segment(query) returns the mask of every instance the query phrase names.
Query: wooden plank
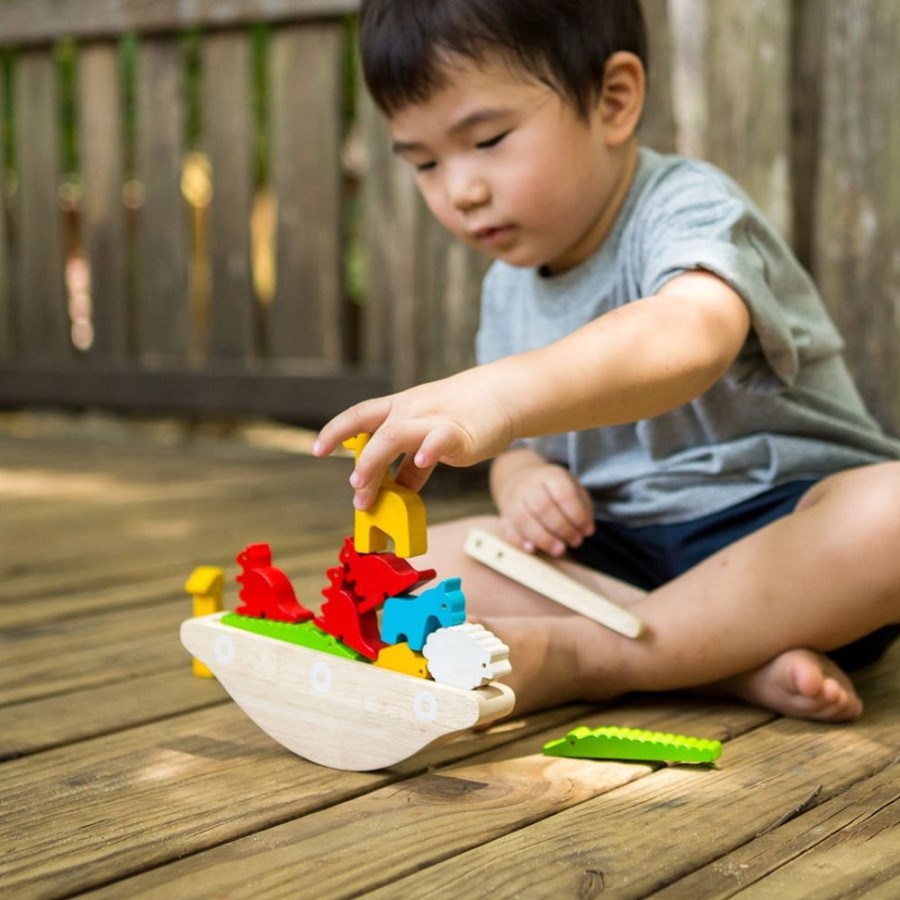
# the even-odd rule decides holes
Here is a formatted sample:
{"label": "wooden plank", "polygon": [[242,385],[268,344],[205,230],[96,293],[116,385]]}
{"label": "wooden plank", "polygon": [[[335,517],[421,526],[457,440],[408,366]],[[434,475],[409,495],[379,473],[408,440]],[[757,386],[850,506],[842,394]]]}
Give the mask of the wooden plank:
{"label": "wooden plank", "polygon": [[182,56],[178,40],[173,38],[148,38],[139,45],[137,97],[137,155],[139,175],[144,187],[141,223],[138,305],[138,344],[142,359],[149,365],[187,361],[191,332],[191,312],[189,300],[187,204],[181,192],[182,167],[184,152],[184,116]]}
{"label": "wooden plank", "polygon": [[639,618],[597,592],[585,586],[538,556],[526,553],[511,545],[501,538],[481,529],[472,529],[467,536],[464,549],[467,555],[511,579],[559,604],[624,636],[638,639],[645,631],[645,625]]}
{"label": "wooden plank", "polygon": [[8,358],[12,354],[13,344],[12,312],[10,290],[12,275],[10,264],[9,239],[7,224],[7,170],[5,128],[7,113],[7,81],[5,67],[0,63],[0,359]]}
{"label": "wooden plank", "polygon": [[122,679],[180,668],[187,656],[177,637],[180,622],[189,615],[190,602],[186,597],[120,612],[116,610],[98,615],[46,623],[34,630],[8,631],[0,634],[5,662],[0,678],[0,704],[10,704],[107,684]]}
{"label": "wooden plank", "polygon": [[59,96],[58,75],[53,53],[37,49],[17,56],[15,72],[16,150],[18,178],[19,230],[16,291],[13,296],[19,328],[18,349],[31,360],[61,360],[73,356],[64,286],[64,256],[61,213],[58,192],[61,178]]}
{"label": "wooden plank", "polygon": [[248,35],[239,31],[207,35],[203,42],[203,143],[212,167],[212,196],[209,208],[209,245],[212,277],[207,356],[213,359],[250,359],[257,355],[257,320],[252,279],[250,228],[253,198],[252,139],[254,132],[251,104],[251,49]]}
{"label": "wooden plank", "polygon": [[[0,859],[0,877],[5,889],[19,896],[65,897],[172,861],[173,856],[190,855],[287,822],[299,822],[302,833],[320,847],[331,843],[314,827],[303,827],[301,818],[433,766],[507,744],[519,737],[565,727],[574,712],[562,709],[522,723],[517,731],[476,732],[453,744],[383,773],[352,773],[322,768],[292,755],[265,736],[233,704],[229,703],[5,763],[0,769],[0,789],[5,813],[0,822],[0,839],[7,850]],[[290,874],[298,896],[315,896],[317,878],[299,877],[296,870]],[[209,696],[210,685],[187,675],[189,692]],[[443,796],[428,793],[427,779],[422,796],[435,812],[443,806]],[[377,869],[377,859],[371,858],[368,867]],[[294,855],[296,865],[310,865]],[[400,845],[388,835],[396,851]],[[257,850],[264,846],[254,838]]]}
{"label": "wooden plank", "polygon": [[761,835],[733,852],[653,895],[655,900],[673,900],[677,897],[725,898],[737,895],[746,900],[753,897],[790,899],[810,896],[836,898],[873,897],[875,891],[894,884],[894,893],[882,893],[885,897],[896,896],[896,883],[900,875],[900,859],[896,852],[896,838],[900,824],[900,767],[896,763],[859,782],[834,798],[799,815],[778,828]]}
{"label": "wooden plank", "polygon": [[417,317],[422,324],[413,346],[417,362],[416,381],[434,380],[472,366],[475,362],[475,336],[479,322],[481,285],[484,274],[491,262],[490,258],[467,247],[443,228],[430,214],[423,211],[424,267],[418,267],[421,284],[412,296],[418,306]]}
{"label": "wooden plank", "polygon": [[391,310],[392,386],[394,390],[400,390],[422,381],[423,356],[428,352],[421,337],[427,326],[427,308],[419,298],[428,294],[424,293],[430,260],[426,251],[429,230],[434,224],[414,181],[411,167],[396,158],[393,165],[390,231],[391,251],[389,282],[392,291]]}
{"label": "wooden plank", "polygon": [[346,330],[342,266],[343,242],[339,153],[342,109],[343,31],[339,23],[283,27],[273,34],[270,47],[273,180],[278,202],[276,245],[276,294],[268,313],[267,346],[270,356],[310,358],[338,362],[346,357]]}
{"label": "wooden plank", "polygon": [[897,298],[900,293],[900,265],[892,236],[900,232],[900,120],[896,114],[896,85],[900,77],[900,6],[888,0],[865,0],[852,4],[825,5],[826,61],[822,99],[822,125],[813,270],[830,310],[846,340],[848,362],[873,413],[894,433],[900,432],[900,360],[896,351],[900,332]]}
{"label": "wooden plank", "polygon": [[92,323],[95,334],[89,358],[122,361],[128,356],[128,338],[125,210],[122,200],[124,177],[124,131],[121,78],[117,48],[112,42],[85,45],[80,49],[78,72],[79,118],[78,129],[80,164],[86,188],[81,211],[81,226],[90,269]]}
{"label": "wooden plank", "polygon": [[[860,682],[867,705],[866,717],[848,727],[779,719],[726,745],[717,773],[676,766],[599,796],[443,862],[367,895],[373,899],[403,896],[489,896],[493,898],[609,896],[642,898],[732,851],[805,804],[824,801],[893,762],[900,747],[897,712],[900,689],[895,656],[874,669]],[[592,778],[594,761],[582,761],[582,770],[570,772],[573,782]]]}
{"label": "wooden plank", "polygon": [[52,0],[5,0],[0,6],[0,46],[45,43],[68,37],[94,39],[119,37],[130,32],[149,33],[169,32],[193,28],[219,27],[224,28],[261,22],[278,22],[341,16],[356,12],[360,0],[194,0],[188,4],[180,0],[79,0],[75,3]]}
{"label": "wooden plank", "polygon": [[[105,684],[25,702],[3,712],[3,728],[0,732],[0,760],[6,761],[61,746],[106,735],[153,721],[169,718],[229,701],[226,693],[214,679],[197,680],[198,684],[190,684],[190,661],[186,656],[184,665],[176,669],[118,680]],[[92,710],[88,717],[83,713],[86,709]]]}
{"label": "wooden plank", "polygon": [[718,0],[705,6],[708,19],[706,36],[708,117],[707,122],[707,157],[736,179],[785,236],[791,237],[792,217],[790,171],[790,106],[789,57],[791,33],[791,6],[787,3],[772,4],[766,0]]}
{"label": "wooden plank", "polygon": [[267,366],[265,370],[248,372],[214,368],[203,371],[125,368],[97,366],[89,370],[71,370],[61,366],[36,367],[0,362],[0,405],[19,407],[38,404],[80,408],[97,405],[114,410],[195,413],[210,416],[240,414],[268,415],[311,427],[319,427],[334,415],[364,398],[389,392],[390,383],[384,375],[348,367],[341,369],[328,365]]}
{"label": "wooden plank", "polygon": [[[289,884],[291,896],[299,898],[333,898],[355,896],[374,890],[376,896],[427,896],[431,867],[441,859],[467,858],[465,851],[548,818],[636,781],[654,781],[653,766],[645,764],[609,764],[543,757],[539,749],[546,740],[566,730],[538,718],[517,722],[513,730],[489,732],[483,737],[502,742],[500,748],[456,765],[423,774],[285,824],[252,838],[236,841],[113,886],[133,897],[156,896],[176,888],[187,898],[240,892],[242,884],[252,883],[257,897],[277,897]],[[662,719],[683,728],[708,727],[734,711],[734,707],[705,711],[699,707],[685,710],[662,704],[629,711],[633,721],[643,727],[657,727]],[[461,897],[494,896],[478,890],[473,881],[464,892],[445,885],[432,896]],[[423,870],[413,892],[378,889]],[[431,759],[446,763],[450,752],[465,749],[451,744]],[[737,731],[759,722],[758,714],[738,720]],[[549,897],[578,895],[522,892],[516,896]],[[316,878],[304,877],[311,859],[315,859]],[[497,866],[498,881],[512,874],[506,866]],[[112,887],[96,896],[114,896]],[[587,721],[600,720],[594,712]],[[465,878],[465,866],[456,871]]]}
{"label": "wooden plank", "polygon": [[365,301],[361,315],[361,358],[368,364],[389,370],[392,358],[392,334],[390,325],[395,297],[390,285],[391,263],[393,253],[391,237],[393,180],[396,162],[390,148],[390,138],[384,118],[371,99],[361,75],[357,70],[357,117],[358,139],[362,147],[365,166],[361,176],[362,227],[365,276]]}
{"label": "wooden plank", "polygon": [[6,892],[19,896],[65,897],[168,861],[173,851],[191,852],[268,827],[340,801],[398,776],[337,772],[318,767],[290,755],[257,729],[232,703],[202,711],[0,765],[0,793],[4,798],[4,814],[0,822],[0,840],[6,851],[0,861],[0,879]]}
{"label": "wooden plank", "polygon": [[790,80],[792,85],[791,98],[792,138],[791,144],[792,158],[791,172],[793,208],[793,247],[801,263],[809,270],[813,269],[814,235],[816,230],[817,198],[816,194],[821,147],[820,138],[823,82],[826,70],[825,43],[825,18],[820,0],[794,0]]}
{"label": "wooden plank", "polygon": [[669,0],[641,0],[648,34],[649,52],[649,77],[646,104],[638,135],[642,143],[660,152],[667,153],[674,152],[676,148],[676,129],[672,93],[672,39],[669,14]]}

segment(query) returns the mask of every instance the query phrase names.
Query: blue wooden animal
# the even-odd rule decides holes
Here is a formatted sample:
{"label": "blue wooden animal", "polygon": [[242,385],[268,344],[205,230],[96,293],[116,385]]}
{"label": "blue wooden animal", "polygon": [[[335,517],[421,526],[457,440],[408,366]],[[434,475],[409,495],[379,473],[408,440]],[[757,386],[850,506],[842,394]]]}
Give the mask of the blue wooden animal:
{"label": "blue wooden animal", "polygon": [[404,641],[408,642],[410,650],[421,651],[429,634],[441,627],[449,627],[462,624],[465,620],[465,597],[460,588],[461,582],[459,577],[444,579],[437,585],[416,596],[399,596],[387,599],[383,607],[381,625],[381,639],[390,645]]}

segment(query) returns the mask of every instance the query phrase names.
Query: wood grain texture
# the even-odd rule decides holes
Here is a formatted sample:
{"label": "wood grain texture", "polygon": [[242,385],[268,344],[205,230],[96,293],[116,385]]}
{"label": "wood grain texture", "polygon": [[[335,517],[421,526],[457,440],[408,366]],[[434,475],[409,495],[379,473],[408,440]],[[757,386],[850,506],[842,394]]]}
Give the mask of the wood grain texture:
{"label": "wood grain texture", "polygon": [[706,148],[708,158],[735,178],[786,237],[791,238],[792,218],[790,167],[790,112],[789,51],[791,35],[791,6],[787,3],[771,3],[764,0],[718,0],[706,6],[708,19],[706,38],[708,109]]}
{"label": "wood grain texture", "polygon": [[185,149],[182,54],[178,40],[173,38],[147,38],[140,42],[137,93],[137,161],[144,192],[141,216],[138,314],[138,344],[141,359],[151,367],[166,363],[183,365],[187,363],[192,333],[192,312],[189,301],[187,204],[181,192],[182,167]]}
{"label": "wood grain texture", "polygon": [[[352,520],[347,459],[324,461],[204,439],[163,443],[159,437],[94,441],[64,428],[41,437],[0,438],[0,531],[5,539],[0,585],[0,843],[0,880],[11,897],[61,897],[88,892],[97,897],[298,897],[513,896],[536,900],[556,896],[642,896],[669,887],[671,896],[724,896],[774,880],[776,892],[806,884],[827,897],[830,883],[850,896],[890,897],[896,882],[893,837],[897,785],[898,649],[856,678],[867,711],[860,722],[835,727],[785,720],[727,699],[675,694],[623,699],[595,708],[578,705],[505,721],[431,749],[384,773],[366,775],[318,767],[291,754],[257,729],[215,683],[191,676],[190,655],[177,641],[178,628],[192,606],[183,583],[197,564],[221,565],[226,571],[226,607],[235,603],[238,541],[267,539],[303,601],[319,592]],[[540,747],[577,726],[611,725],[688,733],[725,742],[718,770],[543,757]],[[461,495],[429,500],[430,520],[474,512],[483,499]],[[746,883],[728,874],[735,868],[749,874]]]}
{"label": "wood grain texture", "polygon": [[52,358],[69,360],[74,354],[69,335],[69,322],[64,285],[64,251],[59,191],[61,172],[58,74],[53,54],[43,49],[19,54],[15,68],[15,108],[22,113],[17,116],[16,151],[18,170],[18,208],[20,235],[18,245],[16,292],[17,343],[19,351],[31,360]]}
{"label": "wood grain texture", "polygon": [[257,346],[258,318],[253,286],[250,229],[254,189],[253,180],[252,145],[254,131],[251,104],[251,51],[249,35],[243,31],[207,35],[203,43],[204,76],[203,85],[204,145],[212,168],[212,196],[209,208],[209,248],[211,271],[210,305],[208,315],[207,358],[249,360],[259,355]]}
{"label": "wood grain texture", "polygon": [[276,294],[268,314],[267,343],[271,356],[309,358],[338,362],[344,358],[346,338],[346,313],[343,287],[341,181],[339,150],[342,125],[342,29],[338,24],[278,28],[272,39],[271,60],[273,179],[279,206],[276,242]]}
{"label": "wood grain texture", "polygon": [[84,198],[81,210],[81,228],[90,272],[91,318],[94,334],[89,358],[122,361],[129,356],[129,321],[127,279],[127,244],[123,188],[125,179],[124,148],[125,133],[120,65],[117,45],[113,43],[96,43],[81,47],[78,69],[79,122],[78,127],[80,164],[84,180]]}
{"label": "wood grain texture", "polygon": [[359,0],[195,0],[187,4],[179,0],[65,0],[5,0],[0,6],[0,46],[11,44],[25,45],[45,44],[63,37],[86,39],[118,37],[133,31],[145,33],[164,33],[193,28],[224,28],[260,22],[279,22],[342,16],[358,10]]}
{"label": "wood grain texture", "polygon": [[[781,719],[725,745],[719,772],[672,766],[580,804],[404,879],[369,895],[376,898],[419,895],[425,891],[465,896],[475,893],[502,898],[561,896],[643,897],[728,854],[805,802],[814,792],[820,803],[894,762],[899,744],[894,712],[900,686],[870,681],[865,695],[869,719],[849,730]],[[688,892],[679,896],[707,896]]]}
{"label": "wood grain texture", "polygon": [[822,120],[814,246],[815,273],[829,307],[846,340],[848,359],[863,395],[878,418],[896,434],[900,429],[900,363],[896,349],[900,331],[900,257],[896,249],[896,236],[900,231],[900,132],[894,87],[900,77],[900,7],[888,0],[864,0],[851,6],[831,2],[825,6],[826,54],[827,64],[823,71]]}
{"label": "wood grain texture", "polygon": [[673,900],[677,897],[696,896],[715,898],[738,895],[742,898],[759,897],[799,898],[803,897],[848,898],[877,896],[879,890],[886,898],[900,875],[900,863],[887,848],[896,838],[896,830],[900,822],[900,783],[895,762],[829,800],[798,815],[779,828],[757,837],[728,855],[680,880],[655,895],[656,900]]}
{"label": "wood grain texture", "polygon": [[[10,282],[12,277],[7,222],[7,175],[6,142],[0,139],[0,360],[12,356],[13,344],[13,330]],[[6,72],[0,64],[0,123],[7,120],[7,103],[6,99],[7,83]]]}

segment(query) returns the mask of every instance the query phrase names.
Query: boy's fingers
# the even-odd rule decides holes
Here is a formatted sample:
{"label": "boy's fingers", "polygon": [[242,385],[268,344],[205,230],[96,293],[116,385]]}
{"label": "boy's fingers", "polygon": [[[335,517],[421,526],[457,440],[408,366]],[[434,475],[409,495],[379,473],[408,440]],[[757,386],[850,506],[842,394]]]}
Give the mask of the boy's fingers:
{"label": "boy's fingers", "polygon": [[327,456],[337,448],[343,441],[362,433],[372,433],[382,424],[390,408],[389,399],[383,397],[363,401],[343,411],[329,421],[319,432],[313,446],[313,453],[317,456]]}
{"label": "boy's fingers", "polygon": [[464,437],[460,430],[450,425],[442,424],[431,428],[424,437],[419,448],[414,457],[414,462],[417,467],[424,469],[430,469],[442,461],[451,465],[458,464],[454,461],[463,456],[466,450]]}

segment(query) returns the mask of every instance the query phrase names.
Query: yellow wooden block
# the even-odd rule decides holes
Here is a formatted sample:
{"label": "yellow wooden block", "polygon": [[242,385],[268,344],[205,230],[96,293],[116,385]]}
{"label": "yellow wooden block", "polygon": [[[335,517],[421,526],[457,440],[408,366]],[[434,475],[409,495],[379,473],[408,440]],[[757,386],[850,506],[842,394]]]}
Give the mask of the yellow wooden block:
{"label": "yellow wooden block", "polygon": [[391,482],[389,487],[383,486],[374,505],[368,510],[355,512],[354,538],[356,550],[361,553],[379,552],[387,549],[387,536],[393,540],[394,552],[398,557],[407,558],[422,555],[427,551],[426,516],[424,504],[418,494]]}
{"label": "yellow wooden block", "polygon": [[[221,568],[209,566],[202,566],[195,569],[185,584],[185,589],[193,598],[193,613],[195,617],[210,615],[223,610],[224,572]],[[210,669],[199,660],[195,658],[193,662],[193,672],[196,677],[210,678],[214,677]]]}
{"label": "yellow wooden block", "polygon": [[429,677],[427,661],[423,655],[410,649],[408,643],[402,642],[397,644],[387,646],[382,649],[374,663],[377,666],[424,679]]}
{"label": "yellow wooden block", "polygon": [[[421,498],[416,492],[397,485],[389,475],[384,476],[376,502],[367,510],[356,510],[354,522],[354,544],[358,553],[382,552],[388,549],[388,538],[392,539],[394,546],[393,551],[398,557],[407,558],[421,555],[427,552],[427,528],[425,507]],[[352,450],[357,460],[370,435],[364,433],[344,442],[345,447]]]}

